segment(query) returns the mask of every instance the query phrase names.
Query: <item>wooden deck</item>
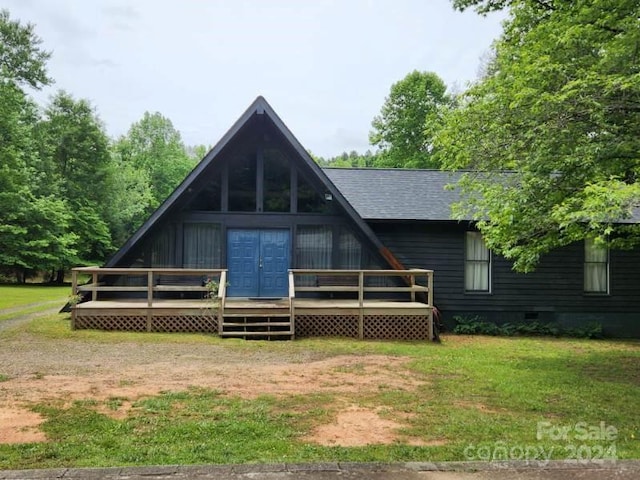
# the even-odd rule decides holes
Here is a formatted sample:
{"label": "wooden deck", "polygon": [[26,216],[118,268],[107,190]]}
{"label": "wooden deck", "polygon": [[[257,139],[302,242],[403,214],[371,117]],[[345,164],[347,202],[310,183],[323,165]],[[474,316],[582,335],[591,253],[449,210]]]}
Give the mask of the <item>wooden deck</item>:
{"label": "wooden deck", "polygon": [[[207,300],[159,299],[155,300],[152,306],[148,306],[146,300],[140,299],[121,299],[117,300],[101,300],[84,302],[75,306],[77,315],[86,315],[90,313],[98,313],[113,312],[135,314],[146,314],[149,309],[156,315],[177,314],[209,314],[217,309],[216,305]],[[357,314],[361,308],[358,300],[326,299],[294,299],[293,303],[296,314]],[[409,302],[385,300],[364,300],[363,305],[366,314],[390,315],[400,312],[407,314],[425,314],[426,304],[418,302]],[[272,300],[255,300],[251,299],[227,297],[226,306],[228,311],[244,312],[248,315],[256,314],[267,314],[274,309],[285,308],[289,309],[289,303],[286,299]]]}
{"label": "wooden deck", "polygon": [[[178,331],[216,333],[221,336],[248,338],[287,338],[317,336],[345,336],[363,338],[432,339],[431,272],[410,270],[404,271],[361,271],[291,270],[289,296],[279,299],[257,299],[226,297],[224,287],[227,271],[171,270],[172,275],[190,275],[206,273],[207,277],[216,276],[221,286],[216,299],[157,298],[159,292],[176,294],[205,292],[206,288],[195,285],[157,286],[153,278],[167,273],[167,269],[135,269],[135,275],[147,275],[148,281],[144,286],[115,286],[99,280],[102,271],[94,273],[92,268],[93,282],[85,287],[74,284],[75,292],[91,292],[91,300],[75,305],[72,310],[73,327],[110,330],[161,331]],[[364,279],[378,274],[383,276],[396,275],[408,279],[407,286],[367,286]],[[146,292],[145,298],[99,299],[98,292],[113,292],[118,290],[125,293]],[[385,295],[398,292],[408,294],[406,299],[366,298],[366,294]],[[331,281],[309,286],[309,275],[332,277]],[[414,278],[419,275],[426,275],[430,283],[426,286],[419,285]],[[355,298],[329,298],[331,294],[351,295]],[[122,269],[109,269],[110,275],[122,275]],[[296,276],[303,276],[308,280],[297,286]],[[346,285],[337,280],[344,275]],[[424,302],[418,298],[419,294],[425,294]],[[316,297],[300,297],[299,294]],[[354,278],[359,280],[353,285]]]}

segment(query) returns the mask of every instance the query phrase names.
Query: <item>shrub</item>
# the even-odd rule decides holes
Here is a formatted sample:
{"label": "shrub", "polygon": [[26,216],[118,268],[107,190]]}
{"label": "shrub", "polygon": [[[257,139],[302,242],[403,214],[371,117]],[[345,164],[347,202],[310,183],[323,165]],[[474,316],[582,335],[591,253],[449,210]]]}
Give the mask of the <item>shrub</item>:
{"label": "shrub", "polygon": [[481,316],[476,315],[471,317],[461,316],[455,316],[453,317],[456,322],[453,332],[457,334],[475,335],[508,336],[552,336],[557,337],[562,336],[580,338],[599,339],[603,338],[602,326],[596,322],[592,322],[586,325],[585,328],[576,328],[564,329],[553,323],[546,323],[535,321],[519,323],[507,323],[499,325],[493,322],[487,321]]}

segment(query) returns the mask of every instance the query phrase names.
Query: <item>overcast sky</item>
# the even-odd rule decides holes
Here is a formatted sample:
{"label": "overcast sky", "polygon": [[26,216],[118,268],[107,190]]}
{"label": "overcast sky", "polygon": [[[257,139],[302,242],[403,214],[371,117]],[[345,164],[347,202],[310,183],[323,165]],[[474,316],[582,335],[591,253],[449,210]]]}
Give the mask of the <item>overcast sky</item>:
{"label": "overcast sky", "polygon": [[188,145],[214,145],[257,95],[263,95],[302,144],[316,154],[328,157],[352,150],[366,151],[371,120],[379,112],[391,85],[413,70],[434,71],[458,91],[476,78],[481,60],[501,31],[502,14],[482,17],[472,11],[460,13],[453,10],[449,0],[45,0],[1,0],[0,8],[8,8],[12,17],[34,24],[45,48],[54,53],[47,67],[56,84],[37,96],[42,104],[57,88],[92,101],[112,138],[121,135],[147,111],[159,112],[170,119]]}

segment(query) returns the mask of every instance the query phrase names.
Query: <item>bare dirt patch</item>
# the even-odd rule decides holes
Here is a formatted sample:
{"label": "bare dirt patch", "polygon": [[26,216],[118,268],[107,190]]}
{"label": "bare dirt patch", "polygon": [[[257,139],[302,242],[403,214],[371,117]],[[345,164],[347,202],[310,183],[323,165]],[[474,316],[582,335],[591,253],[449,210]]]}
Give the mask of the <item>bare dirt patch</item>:
{"label": "bare dirt patch", "polygon": [[389,444],[398,441],[416,446],[431,444],[417,438],[405,438],[397,432],[403,425],[393,420],[382,418],[376,409],[372,409],[353,405],[338,412],[334,422],[317,427],[312,434],[303,440],[326,446],[363,446],[375,444]]}
{"label": "bare dirt patch", "polygon": [[[11,345],[0,352],[0,366],[10,379],[0,383],[0,409],[3,428],[0,432],[0,443],[45,440],[37,428],[42,419],[28,410],[29,405],[45,402],[67,405],[76,400],[95,400],[99,411],[115,418],[126,418],[136,400],[166,391],[182,391],[192,387],[215,389],[224,394],[252,398],[262,395],[286,395],[328,393],[346,399],[374,394],[386,389],[411,391],[422,384],[405,366],[406,359],[381,355],[345,355],[330,357],[311,352],[285,352],[262,351],[258,348],[236,349],[215,345],[173,344],[95,344],[72,341],[49,341],[31,337],[10,340]],[[381,417],[377,411],[349,408],[338,417],[336,425],[329,425],[325,431],[320,429],[309,440],[324,444],[351,446],[372,443],[391,443],[399,439],[397,431],[402,425]]]}
{"label": "bare dirt patch", "polygon": [[38,429],[43,420],[40,415],[28,410],[14,407],[15,408],[0,408],[0,443],[8,444],[17,443],[22,443],[41,442],[46,440],[45,434]]}

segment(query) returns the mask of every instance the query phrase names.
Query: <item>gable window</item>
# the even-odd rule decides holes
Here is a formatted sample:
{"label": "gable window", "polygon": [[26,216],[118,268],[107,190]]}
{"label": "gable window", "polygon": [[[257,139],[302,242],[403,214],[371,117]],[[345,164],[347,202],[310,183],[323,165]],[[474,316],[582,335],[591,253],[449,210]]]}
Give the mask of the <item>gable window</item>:
{"label": "gable window", "polygon": [[303,177],[305,176],[298,174],[297,211],[303,213],[331,213],[331,206],[329,201],[317,192],[315,188]]}
{"label": "gable window", "polygon": [[584,244],[584,289],[585,293],[607,294],[609,291],[608,275],[609,271],[609,252],[606,247],[596,244],[594,239],[586,238]]}
{"label": "gable window", "polygon": [[489,293],[491,290],[491,255],[489,250],[486,246],[484,240],[480,232],[466,232],[465,241],[465,291],[470,292],[482,292]]}
{"label": "gable window", "polygon": [[256,175],[257,171],[256,158],[255,154],[251,153],[232,158],[229,164],[228,192],[228,205],[229,211],[236,212],[256,212]]}
{"label": "gable window", "polygon": [[288,159],[279,151],[275,149],[265,149],[264,154],[264,191],[263,208],[265,212],[290,212],[290,185],[291,181],[290,176],[290,167]]}

